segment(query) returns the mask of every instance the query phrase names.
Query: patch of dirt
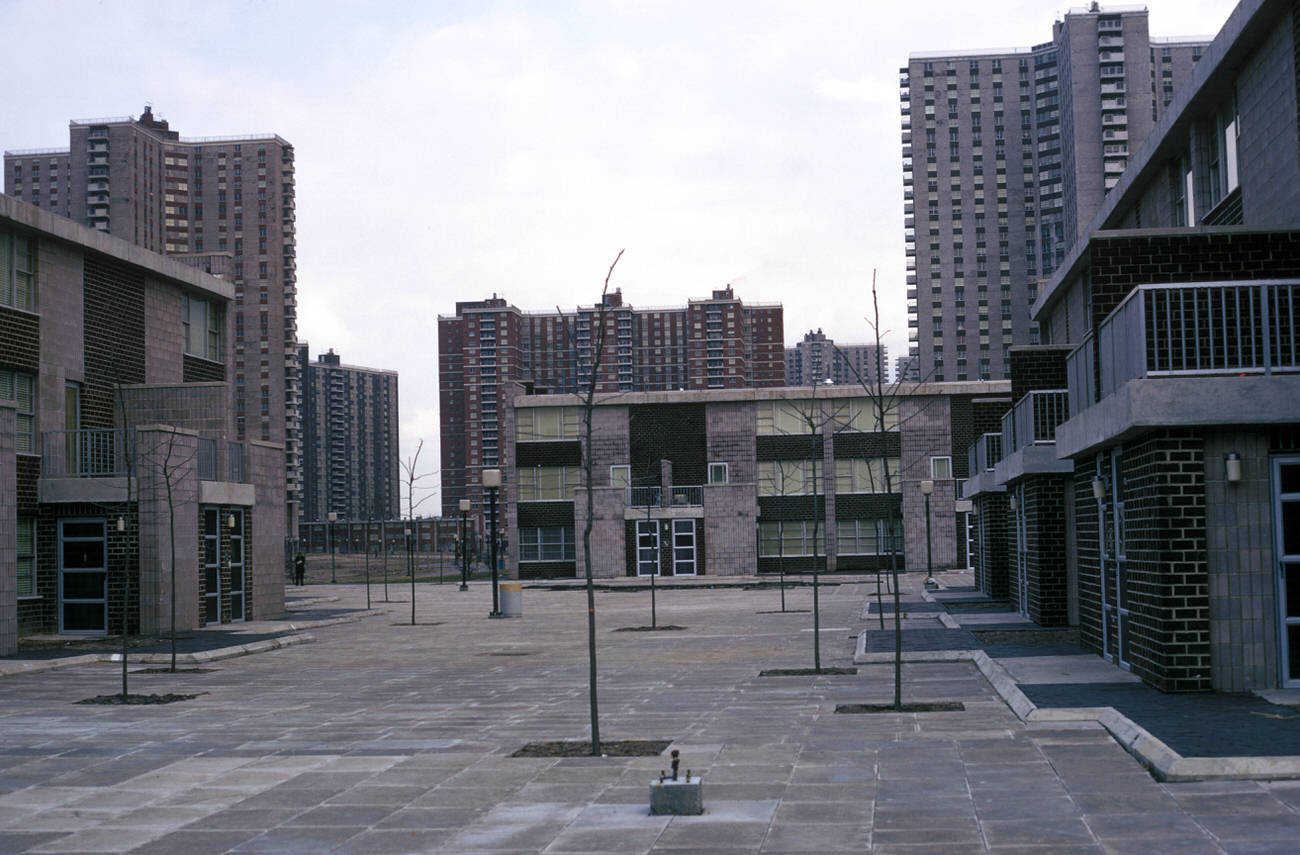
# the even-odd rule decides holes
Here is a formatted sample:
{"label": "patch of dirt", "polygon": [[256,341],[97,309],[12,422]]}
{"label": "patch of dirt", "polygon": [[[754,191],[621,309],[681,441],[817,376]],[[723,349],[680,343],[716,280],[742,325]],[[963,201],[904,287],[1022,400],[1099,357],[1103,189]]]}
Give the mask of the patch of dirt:
{"label": "patch of dirt", "polygon": [[534,654],[530,651],[493,651],[476,654],[476,655],[481,656],[506,657],[528,656]]}
{"label": "patch of dirt", "polygon": [[[428,622],[424,621],[417,621],[414,625],[428,627],[442,625],[443,622],[439,621]],[[395,626],[405,626],[409,627],[413,625],[408,619],[407,621],[396,622],[391,625]]]}
{"label": "patch of dirt", "polygon": [[[512,753],[510,757],[591,757],[591,741],[558,741],[530,743]],[[635,757],[656,756],[660,754],[672,743],[668,740],[622,740],[620,741],[602,741],[599,745],[602,757]]]}
{"label": "patch of dirt", "polygon": [[686,629],[685,627],[676,625],[657,625],[655,626],[646,626],[622,627],[610,631],[615,632],[642,632],[665,631],[680,631]]}
{"label": "patch of dirt", "polygon": [[785,610],[778,609],[774,610],[759,611],[755,613],[759,615],[774,614],[804,614],[809,613],[810,609],[787,609]]}
{"label": "patch of dirt", "polygon": [[174,670],[167,667],[153,667],[149,668],[136,670],[129,672],[132,674],[187,674],[210,673],[220,669],[195,667],[189,668],[178,668]]}
{"label": "patch of dirt", "polygon": [[207,692],[192,694],[128,694],[124,696],[121,694],[101,695],[75,702],[84,705],[161,705],[190,700]]}
{"label": "patch of dirt", "polygon": [[760,671],[759,677],[810,676],[841,675],[854,675],[858,674],[858,669],[853,667],[824,667],[819,670],[812,668],[784,669],[769,669]]}
{"label": "patch of dirt", "polygon": [[936,712],[956,712],[965,711],[964,703],[958,702],[938,701],[940,702],[913,702],[901,704],[901,709],[896,707],[892,704],[837,704],[835,713],[850,714]]}

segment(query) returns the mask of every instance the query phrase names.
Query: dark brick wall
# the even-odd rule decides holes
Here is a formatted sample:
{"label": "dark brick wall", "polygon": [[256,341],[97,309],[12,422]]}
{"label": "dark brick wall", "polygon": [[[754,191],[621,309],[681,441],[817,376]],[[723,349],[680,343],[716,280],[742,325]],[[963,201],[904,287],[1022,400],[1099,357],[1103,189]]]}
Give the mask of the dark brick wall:
{"label": "dark brick wall", "polygon": [[1075,493],[1075,529],[1080,643],[1083,647],[1100,655],[1103,651],[1102,624],[1102,604],[1098,518],[1098,505],[1093,495],[1091,483],[1095,473],[1096,457],[1077,461],[1071,486]]}
{"label": "dark brick wall", "polygon": [[554,501],[552,502],[520,502],[517,506],[517,525],[522,528],[537,527],[547,527],[574,526],[574,502]]}
{"label": "dark brick wall", "polygon": [[974,432],[974,419],[972,401],[969,396],[955,396],[950,399],[951,452],[954,478],[966,478],[970,476],[967,457],[969,447],[975,440],[977,436]]}
{"label": "dark brick wall", "polygon": [[[139,633],[139,564],[138,517],[135,507],[106,511],[104,507],[91,504],[45,505],[37,519],[37,563],[36,586],[37,598],[20,600],[18,604],[19,635],[57,633],[59,628],[58,523],[59,519],[104,519],[107,524],[107,628],[109,634],[120,634],[127,579],[129,575],[132,596],[126,606],[129,633]],[[125,520],[125,530],[119,534],[114,525],[119,513]]]}
{"label": "dark brick wall", "polygon": [[39,316],[6,307],[0,307],[0,365],[33,373],[39,371]]}
{"label": "dark brick wall", "polygon": [[819,434],[815,436],[804,434],[800,435],[756,436],[756,460],[761,461],[784,460],[823,459],[823,437]]}
{"label": "dark brick wall", "polygon": [[978,534],[976,553],[973,557],[974,575],[976,587],[991,599],[1006,600],[1009,594],[1009,554],[1007,538],[1009,527],[1009,516],[1006,495],[1001,493],[980,494],[974,501],[978,510],[977,523],[981,530]]}
{"label": "dark brick wall", "polygon": [[1250,280],[1265,275],[1272,277],[1300,277],[1300,231],[1293,232],[1142,235],[1118,237],[1094,236],[1089,245],[1093,324],[1094,329],[1120,303],[1135,286],[1142,284]]}
{"label": "dark brick wall", "polygon": [[198,382],[220,382],[225,380],[225,369],[223,364],[187,354],[183,354],[182,372],[183,382],[189,383]]}
{"label": "dark brick wall", "polygon": [[38,485],[41,469],[41,458],[36,456],[17,455],[16,477],[17,507],[17,512],[26,516],[38,513]]}
{"label": "dark brick wall", "polygon": [[[898,458],[901,454],[901,436],[899,432],[869,433],[853,433],[845,432],[836,434],[833,441],[833,454],[836,459],[870,459],[885,456]],[[801,445],[804,458],[811,452],[811,440],[805,436]]]}
{"label": "dark brick wall", "polygon": [[1026,542],[1028,608],[1030,619],[1041,626],[1065,626],[1068,622],[1068,614],[1065,539],[1065,499],[1066,479],[1055,476],[1040,476],[1025,480],[1023,487]]}
{"label": "dark brick wall", "polygon": [[1189,431],[1163,431],[1123,450],[1130,615],[1129,656],[1133,671],[1163,691],[1206,691],[1211,689],[1209,612],[1203,440]]}
{"label": "dark brick wall", "polygon": [[108,428],[114,425],[114,389],[116,383],[131,384],[145,382],[144,282],[140,273],[121,263],[87,254],[84,275],[85,382],[82,392],[82,426],[88,428]]}
{"label": "dark brick wall", "polygon": [[658,485],[660,480],[660,461],[669,460],[672,464],[674,485],[700,485],[706,482],[707,456],[705,407],[701,404],[675,404],[658,406],[632,406],[628,407],[631,476],[634,485]]}
{"label": "dark brick wall", "polygon": [[515,447],[515,465],[520,468],[539,466],[581,466],[581,442],[575,441],[531,442],[518,442]]}
{"label": "dark brick wall", "polygon": [[1018,401],[1030,391],[1066,389],[1068,384],[1066,368],[1066,357],[1074,347],[1046,346],[1026,346],[1010,348],[1010,369],[1013,401]]}

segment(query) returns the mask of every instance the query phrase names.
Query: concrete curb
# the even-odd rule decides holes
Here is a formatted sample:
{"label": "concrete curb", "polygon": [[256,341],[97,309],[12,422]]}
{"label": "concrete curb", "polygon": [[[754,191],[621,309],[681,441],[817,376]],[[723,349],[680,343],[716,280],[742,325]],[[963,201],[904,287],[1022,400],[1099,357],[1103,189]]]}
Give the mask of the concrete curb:
{"label": "concrete curb", "polygon": [[[1185,782],[1215,780],[1275,780],[1300,778],[1300,756],[1258,757],[1183,757],[1156,737],[1112,707],[1039,708],[1024,694],[1005,668],[981,650],[947,650],[943,651],[903,651],[902,661],[911,663],[969,661],[978,668],[1003,700],[1022,721],[1038,723],[1077,721],[1096,721],[1156,779],[1163,782]],[[866,631],[859,634],[854,657],[855,664],[876,664],[893,662],[893,652],[871,653],[866,651]]]}
{"label": "concrete curb", "polygon": [[[280,627],[277,631],[284,633],[274,638],[193,653],[177,654],[177,663],[195,665],[275,650],[315,641],[315,637],[303,630],[356,621],[389,613],[389,609],[372,609],[357,613],[314,621],[296,622],[267,622]],[[48,659],[8,662],[0,661],[0,677],[39,672],[82,665],[121,661],[121,654],[104,652]],[[170,664],[170,653],[158,654],[153,653],[132,655],[128,653],[128,662],[140,664]]]}

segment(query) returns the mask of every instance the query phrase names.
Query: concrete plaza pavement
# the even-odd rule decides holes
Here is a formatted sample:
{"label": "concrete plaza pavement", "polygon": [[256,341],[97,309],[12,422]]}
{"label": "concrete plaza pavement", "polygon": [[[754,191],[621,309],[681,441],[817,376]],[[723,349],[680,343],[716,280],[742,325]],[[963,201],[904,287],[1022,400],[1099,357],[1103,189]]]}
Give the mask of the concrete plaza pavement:
{"label": "concrete plaza pavement", "polygon": [[[684,628],[672,632],[616,632],[649,623],[648,592],[604,589],[597,594],[601,727],[603,739],[667,739],[704,783],[704,816],[649,816],[648,785],[668,758],[511,758],[525,742],[588,737],[585,599],[580,590],[525,589],[523,619],[490,620],[488,586],[477,583],[465,594],[452,585],[419,585],[416,626],[410,626],[409,603],[377,604],[388,611],[312,630],[313,642],[213,663],[205,673],[133,675],[132,692],[202,693],[190,701],[150,707],[84,706],[75,701],[119,690],[119,669],[110,663],[87,663],[0,679],[0,852],[85,853],[696,852],[1061,853],[1293,853],[1300,838],[1300,781],[1159,784],[1096,721],[1023,723],[970,661],[920,662],[904,666],[905,700],[962,700],[965,712],[836,715],[836,703],[884,703],[892,698],[892,667],[884,663],[858,665],[857,675],[761,677],[760,670],[812,666],[811,588],[791,588],[782,614],[776,590],[729,587],[660,590],[657,620]],[[875,583],[837,577],[821,587],[822,665],[850,668]],[[366,605],[361,586],[337,585],[338,611]]]}

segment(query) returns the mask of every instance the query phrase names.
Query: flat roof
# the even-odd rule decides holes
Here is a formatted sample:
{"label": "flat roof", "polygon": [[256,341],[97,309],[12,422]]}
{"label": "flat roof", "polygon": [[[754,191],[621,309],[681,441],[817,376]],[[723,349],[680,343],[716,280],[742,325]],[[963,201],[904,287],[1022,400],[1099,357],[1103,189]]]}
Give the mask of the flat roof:
{"label": "flat roof", "polygon": [[235,297],[233,284],[176,260],[159,254],[103,232],[86,227],[72,220],[44,210],[10,196],[0,194],[0,223],[77,246],[83,250],[104,255],[143,270],[152,275],[171,280],[191,290],[199,291],[229,301]]}

